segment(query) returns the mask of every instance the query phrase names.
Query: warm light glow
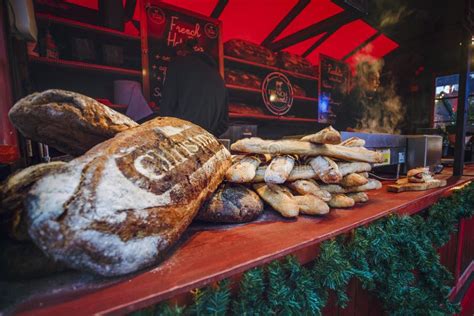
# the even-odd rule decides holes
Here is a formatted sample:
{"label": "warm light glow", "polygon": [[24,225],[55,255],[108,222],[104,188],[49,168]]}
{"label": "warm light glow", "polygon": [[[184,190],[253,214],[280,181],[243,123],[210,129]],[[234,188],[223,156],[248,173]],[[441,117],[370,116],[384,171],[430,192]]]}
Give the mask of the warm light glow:
{"label": "warm light glow", "polygon": [[272,103],[273,102],[276,100],[276,96],[274,94],[270,94],[269,99]]}

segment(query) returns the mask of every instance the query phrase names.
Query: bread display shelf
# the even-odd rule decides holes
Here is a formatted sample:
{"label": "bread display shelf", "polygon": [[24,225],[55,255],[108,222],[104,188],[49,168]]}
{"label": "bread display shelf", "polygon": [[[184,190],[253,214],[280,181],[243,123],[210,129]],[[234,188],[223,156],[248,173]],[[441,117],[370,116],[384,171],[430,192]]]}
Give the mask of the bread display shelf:
{"label": "bread display shelf", "polygon": [[[84,287],[78,290],[63,291],[49,296],[39,292],[35,298],[22,304],[18,309],[24,315],[45,315],[66,314],[71,315],[98,314],[123,314],[149,306],[178,295],[228,277],[235,276],[251,268],[262,265],[290,254],[296,254],[302,263],[308,262],[317,256],[316,246],[323,241],[361,226],[393,213],[414,214],[427,208],[455,187],[472,180],[472,177],[454,178],[450,176],[452,171],[448,168],[440,176],[448,181],[447,187],[426,191],[408,192],[397,194],[387,192],[386,184],[381,190],[369,192],[370,200],[367,204],[357,206],[350,210],[334,209],[324,217],[316,217],[302,216],[294,220],[289,220],[273,215],[272,211],[266,211],[269,218],[245,225],[205,226],[193,225],[179,246],[162,264],[152,269],[120,279],[105,279],[101,288],[97,281],[88,288]],[[472,173],[474,167],[466,166],[466,173]]]}
{"label": "bread display shelf", "polygon": [[307,118],[291,117],[280,116],[261,114],[250,114],[232,113],[232,112],[228,114],[230,118],[254,119],[261,120],[279,121],[290,122],[307,122],[316,123],[319,121],[316,119]]}
{"label": "bread display shelf", "polygon": [[50,24],[56,24],[63,25],[79,29],[90,31],[96,33],[104,34],[109,36],[113,36],[118,38],[123,39],[138,41],[140,40],[140,36],[131,34],[100,26],[86,23],[61,17],[58,17],[50,14],[42,13],[36,13],[36,17],[38,21]]}
{"label": "bread display shelf", "polygon": [[299,73],[290,71],[280,68],[263,64],[258,63],[230,56],[224,56],[225,61],[228,61],[251,66],[272,71],[278,71],[283,73],[292,77],[311,80],[318,80],[318,77]]}
{"label": "bread display shelf", "polygon": [[[260,94],[262,93],[260,89],[251,88],[237,85],[230,84],[226,84],[227,89],[236,91],[241,92],[246,92],[256,94]],[[317,102],[319,100],[316,98],[314,98],[302,96],[294,96],[293,99],[297,101]]]}
{"label": "bread display shelf", "polygon": [[110,66],[89,63],[77,61],[73,61],[61,59],[57,59],[45,57],[30,56],[28,56],[30,63],[41,64],[62,68],[69,69],[73,69],[83,71],[89,71],[99,73],[104,73],[121,75],[137,77],[141,77],[142,73],[138,70],[122,68]]}

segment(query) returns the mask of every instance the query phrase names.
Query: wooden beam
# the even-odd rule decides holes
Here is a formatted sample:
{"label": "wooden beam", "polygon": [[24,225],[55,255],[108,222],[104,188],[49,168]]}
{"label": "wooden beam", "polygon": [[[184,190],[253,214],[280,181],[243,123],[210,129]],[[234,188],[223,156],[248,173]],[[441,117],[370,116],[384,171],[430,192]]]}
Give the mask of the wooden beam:
{"label": "wooden beam", "polygon": [[379,32],[377,32],[364,41],[354,49],[343,57],[342,60],[345,61],[349,58],[357,53],[368,44],[380,35],[382,34]]}
{"label": "wooden beam", "polygon": [[297,43],[305,40],[315,36],[324,32],[335,30],[341,26],[350,22],[354,20],[358,17],[352,13],[344,11],[342,12],[322,21],[316,23],[306,28],[284,38],[276,42],[269,45],[269,48],[275,51],[291,46]]}
{"label": "wooden beam", "polygon": [[278,24],[266,38],[262,41],[261,45],[265,46],[269,46],[274,39],[297,17],[309,3],[311,1],[309,0],[299,0],[298,2],[290,11]]}
{"label": "wooden beam", "polygon": [[318,47],[336,31],[334,29],[333,31],[329,31],[321,37],[310,47],[302,54],[302,57],[306,57],[310,54]]}
{"label": "wooden beam", "polygon": [[227,4],[229,0],[219,0],[212,12],[210,17],[215,18],[215,19],[219,18],[224,9]]}

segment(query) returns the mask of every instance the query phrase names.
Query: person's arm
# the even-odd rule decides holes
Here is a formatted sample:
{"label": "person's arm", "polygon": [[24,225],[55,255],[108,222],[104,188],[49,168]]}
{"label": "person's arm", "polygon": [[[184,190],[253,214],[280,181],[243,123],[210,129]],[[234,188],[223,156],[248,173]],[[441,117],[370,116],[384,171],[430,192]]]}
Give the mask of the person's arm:
{"label": "person's arm", "polygon": [[178,92],[177,77],[178,76],[176,68],[174,64],[171,62],[168,68],[162,92],[162,97],[160,105],[160,116],[175,116],[177,111]]}

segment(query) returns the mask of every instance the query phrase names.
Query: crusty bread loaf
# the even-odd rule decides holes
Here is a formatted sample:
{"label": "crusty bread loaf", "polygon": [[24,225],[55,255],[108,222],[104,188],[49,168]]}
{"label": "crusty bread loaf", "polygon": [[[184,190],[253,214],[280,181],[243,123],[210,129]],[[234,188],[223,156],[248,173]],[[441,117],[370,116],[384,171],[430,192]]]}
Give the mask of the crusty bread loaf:
{"label": "crusty bread loaf", "polygon": [[97,144],[111,138],[119,132],[138,125],[136,122],[89,97],[74,92],[59,90],[47,90],[40,93],[34,93],[18,101],[10,110],[9,117],[14,126],[26,137],[36,141],[50,145],[67,154],[76,155],[82,154]]}
{"label": "crusty bread loaf", "polygon": [[314,134],[308,135],[305,136],[301,138],[301,141],[308,141],[313,143],[322,144],[340,144],[341,142],[341,137],[340,133],[331,126],[328,127]]}
{"label": "crusty bread loaf", "polygon": [[52,162],[34,165],[21,170],[8,177],[0,186],[0,221],[2,232],[5,232],[10,238],[21,241],[29,240],[26,221],[25,218],[23,202],[29,190],[35,182],[51,171],[57,170],[66,165],[64,162]]}
{"label": "crusty bread loaf", "polygon": [[91,271],[106,276],[123,275],[154,264],[177,240],[196,215],[200,206],[220,184],[231,161],[229,152],[210,134],[201,128],[189,122],[174,118],[163,117],[154,119],[139,126],[120,133],[113,138],[98,145],[60,170],[52,172],[38,181],[29,192],[25,205],[27,209],[29,224],[29,233],[33,241],[47,254],[73,268]]}
{"label": "crusty bread loaf", "polygon": [[237,184],[223,183],[218,189],[204,204],[199,211],[196,219],[209,222],[226,223],[238,223],[251,221],[258,217],[263,211],[263,203],[259,196],[253,191],[244,186]]}

